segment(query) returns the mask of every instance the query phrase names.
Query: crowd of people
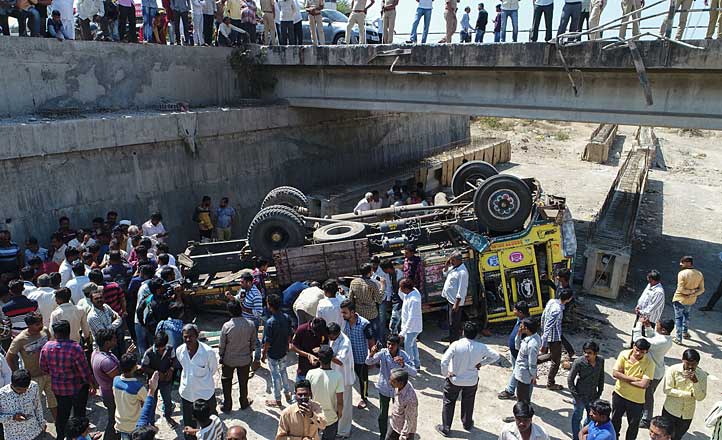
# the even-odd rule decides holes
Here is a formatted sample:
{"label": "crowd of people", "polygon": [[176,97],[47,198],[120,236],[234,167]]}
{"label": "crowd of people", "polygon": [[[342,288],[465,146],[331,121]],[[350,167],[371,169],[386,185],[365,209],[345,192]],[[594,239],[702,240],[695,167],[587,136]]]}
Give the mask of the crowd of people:
{"label": "crowd of people", "polygon": [[[444,379],[441,419],[435,430],[441,436],[450,436],[458,399],[462,428],[472,431],[480,372],[500,359],[499,353],[476,339],[482,329],[473,322],[464,322],[461,307],[465,304],[470,277],[462,253],[454,251],[446,262],[442,295],[447,303],[448,344],[438,365],[423,365],[417,342],[423,330],[424,263],[413,244],[405,247],[401,261],[370,259],[347,286],[336,280],[294,282],[279,294],[267,289],[268,262],[258,259],[255,270],[242,273],[239,292],[226,291],[228,321],[221,326],[218,351],[201,340],[199,328],[186,320],[186,309],[177,282],[181,275],[166,243],[168,233],[158,212],[138,226],[112,212],[93,220],[91,228],[73,229],[68,217],[62,217],[47,249],[31,236],[22,250],[6,231],[0,231],[0,419],[4,439],[34,440],[45,431],[48,420],[54,423],[59,440],[116,439],[148,440],[155,438],[157,397],[160,393],[162,417],[188,440],[246,439],[246,428],[226,425],[216,411],[232,412],[235,400],[242,412],[255,405],[247,383],[264,364],[269,371],[272,397],[262,404],[280,410],[276,440],[351,438],[354,412],[369,410],[369,369],[377,369],[378,415],[376,429],[381,440],[413,439],[418,430],[419,398],[413,384],[422,368],[441,372]],[[497,398],[517,401],[498,438],[503,439],[549,439],[543,424],[534,423],[533,391],[539,384],[538,364],[550,362],[545,387],[550,392],[565,388],[556,381],[564,350],[572,364],[565,384],[574,399],[570,426],[573,438],[581,440],[615,439],[622,436],[622,418],[627,418],[626,440],[636,439],[640,428],[649,429],[651,440],[681,440],[694,419],[696,403],[706,398],[708,374],[700,367],[700,352],[686,348],[679,363],[666,367],[665,356],[673,344],[684,345],[689,336],[689,309],[704,292],[704,277],[689,256],[682,257],[672,304],[675,320],[663,319],[666,298],[659,271],[652,270],[634,311],[637,317],[630,346],[619,353],[612,368],[615,384],[610,401],[603,400],[605,363],[598,341],[586,340],[577,359],[574,346],[565,336],[564,312],[574,299],[569,270],[560,270],[553,280],[544,280],[556,293],[547,303],[540,319],[531,316],[524,300],[513,305],[517,319],[508,339],[512,365],[507,386]],[[235,212],[226,197],[214,208],[210,197],[204,197],[190,217],[198,226],[199,239],[229,238]],[[85,406],[96,392],[107,411],[107,425],[92,433]],[[722,432],[722,401],[706,419],[717,440]],[[392,204],[424,195],[398,187],[386,192]],[[362,212],[381,202],[377,193],[369,193],[356,207]],[[216,401],[215,376],[220,373],[223,401]],[[295,378],[288,380],[289,360],[298,358]],[[666,399],[655,407],[654,393],[661,384]],[[177,403],[180,407],[182,430],[174,416]],[[234,397],[234,379],[239,385]],[[354,386],[359,397],[354,403]]]}
{"label": "crowd of people", "polygon": [[[246,42],[263,42],[267,44],[304,45],[301,11],[307,14],[312,45],[326,45],[321,12],[325,6],[323,0],[261,0],[258,6],[254,0],[140,0],[142,23],[140,30],[136,29],[136,0],[74,0],[46,0],[3,0],[0,4],[0,26],[4,35],[10,35],[8,16],[18,19],[20,35],[53,37],[59,40],[76,39],[76,15],[79,34],[83,40],[94,40],[136,42],[141,41],[159,44],[234,46]],[[598,28],[607,0],[565,0],[557,29],[557,36],[569,32],[581,32],[586,21],[587,30]],[[494,42],[507,42],[507,25],[511,20],[511,40],[518,41],[520,0],[502,0],[495,8],[495,17],[492,21]],[[489,14],[483,3],[479,3],[477,18],[472,26],[471,7],[465,7],[461,16],[460,43],[469,42],[482,43],[487,29]],[[544,42],[553,38],[554,0],[532,0],[533,22],[528,41],[537,41],[541,23],[544,16]],[[358,26],[358,42],[366,44],[365,24],[368,12],[375,4],[374,0],[351,0],[345,42],[349,44],[355,41],[350,35],[354,27]],[[399,0],[380,1],[380,16],[377,20],[383,43],[389,44],[394,42],[396,14]],[[419,0],[407,43],[418,43],[418,26],[423,18],[422,45],[427,42],[434,4],[432,0]],[[619,37],[625,38],[627,25],[631,24],[634,36],[640,33],[640,10],[645,3],[640,0],[623,0]],[[451,43],[457,30],[458,0],[444,0],[445,35],[438,43]],[[717,39],[721,38],[722,17],[719,0],[705,0],[705,5],[710,7],[706,38],[711,39],[717,30]],[[680,16],[675,39],[683,39],[692,0],[675,0],[675,11]],[[257,23],[263,25],[263,37],[256,35]],[[588,34],[591,40],[601,38],[601,31]],[[667,30],[666,19],[659,32],[663,36]]]}

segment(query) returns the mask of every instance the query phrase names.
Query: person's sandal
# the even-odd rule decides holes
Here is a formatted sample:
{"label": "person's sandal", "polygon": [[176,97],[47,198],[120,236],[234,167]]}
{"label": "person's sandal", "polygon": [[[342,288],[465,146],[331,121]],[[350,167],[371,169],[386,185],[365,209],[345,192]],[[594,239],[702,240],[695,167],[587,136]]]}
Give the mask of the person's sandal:
{"label": "person's sandal", "polygon": [[510,393],[506,390],[501,391],[503,392],[498,393],[497,397],[501,400],[514,400],[515,398],[515,396],[511,393]]}

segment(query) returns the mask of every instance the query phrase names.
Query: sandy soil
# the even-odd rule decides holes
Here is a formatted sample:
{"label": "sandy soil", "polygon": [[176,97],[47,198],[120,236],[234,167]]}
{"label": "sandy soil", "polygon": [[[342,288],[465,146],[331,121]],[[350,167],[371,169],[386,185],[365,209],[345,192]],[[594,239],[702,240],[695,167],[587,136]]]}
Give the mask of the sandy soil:
{"label": "sandy soil", "polygon": [[[674,286],[679,256],[689,254],[696,256],[698,266],[706,276],[707,293],[700,302],[704,301],[719,283],[721,263],[717,257],[722,250],[721,194],[722,182],[722,132],[683,133],[675,129],[657,129],[667,170],[651,170],[638,226],[630,272],[624,295],[618,301],[608,301],[580,294],[579,318],[571,333],[571,339],[578,349],[586,339],[593,338],[600,343],[606,361],[607,385],[603,398],[610,398],[614,386],[611,376],[612,360],[629,340],[633,317],[631,311],[645,283],[644,275],[649,268],[657,268],[662,272],[669,297]],[[551,122],[484,119],[473,124],[472,135],[506,137],[513,142],[512,162],[499,167],[502,171],[525,177],[533,176],[539,179],[548,193],[566,196],[579,227],[585,227],[600,207],[626,153],[632,146],[635,127],[621,127],[608,163],[599,165],[581,161],[580,157],[594,125]],[[460,420],[454,422],[452,438],[496,439],[503,424],[501,418],[510,414],[514,402],[497,400],[496,394],[505,384],[511,371],[505,344],[509,327],[495,327],[493,336],[481,340],[504,355],[501,364],[483,367],[477,393],[474,430],[470,433],[462,430]],[[720,396],[722,368],[719,334],[721,304],[717,311],[704,313],[697,310],[699,303],[692,311],[692,340],[687,344],[703,353],[700,367],[710,373],[707,398],[698,405],[695,419],[686,438],[700,440],[709,437],[709,430],[703,426],[702,419]],[[439,373],[439,360],[447,344],[440,341],[444,333],[429,319],[421,336],[422,372],[412,382],[418,393],[420,404],[418,430],[421,438],[439,438],[433,427],[440,422],[443,379]],[[279,411],[266,409],[262,403],[271,395],[268,370],[264,368],[250,381],[251,396],[255,401],[251,409],[222,416],[227,425],[240,424],[249,428],[249,439],[267,439],[275,436]],[[568,391],[554,392],[538,387],[533,395],[537,418],[553,438],[570,438],[571,397]],[[377,439],[378,394],[372,386],[370,409],[354,412],[353,439]],[[223,320],[217,316],[202,316],[199,321],[206,330],[217,330]],[[90,416],[95,423],[104,423],[105,410],[95,400]],[[668,355],[667,365],[680,362],[683,347],[674,346]],[[160,439],[177,438],[163,420],[159,420]],[[655,414],[660,413],[664,398],[661,387],[657,390]],[[672,317],[671,303],[667,305],[665,316]],[[295,377],[295,368],[289,368],[289,377]],[[640,430],[640,438],[647,438],[646,430]],[[540,382],[543,386],[547,379],[540,374]],[[176,408],[176,417],[180,422],[180,408]],[[221,395],[219,382],[216,395]]]}

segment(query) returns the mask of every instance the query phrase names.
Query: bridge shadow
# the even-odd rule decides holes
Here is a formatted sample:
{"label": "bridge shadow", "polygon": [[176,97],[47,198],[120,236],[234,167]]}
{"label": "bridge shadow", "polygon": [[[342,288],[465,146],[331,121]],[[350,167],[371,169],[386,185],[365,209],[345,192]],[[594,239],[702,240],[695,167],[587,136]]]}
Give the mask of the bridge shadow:
{"label": "bridge shadow", "polygon": [[[620,161],[622,160],[622,156],[624,152],[624,145],[627,139],[627,136],[622,134],[617,134],[614,139],[613,143],[610,147],[608,158],[603,164],[606,165],[615,167],[619,166]],[[631,150],[631,145],[627,145],[627,151]]]}

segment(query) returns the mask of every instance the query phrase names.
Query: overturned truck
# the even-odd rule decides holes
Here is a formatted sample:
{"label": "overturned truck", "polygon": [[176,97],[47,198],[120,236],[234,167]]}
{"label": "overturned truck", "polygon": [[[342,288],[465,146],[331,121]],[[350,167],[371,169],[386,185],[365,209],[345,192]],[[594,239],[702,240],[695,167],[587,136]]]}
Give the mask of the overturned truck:
{"label": "overturned truck", "polygon": [[[423,300],[423,311],[433,311],[446,307],[441,292],[444,281],[443,273],[448,256],[455,251],[461,251],[470,275],[469,289],[464,309],[467,316],[480,316],[492,323],[514,319],[513,304],[519,300],[526,300],[532,313],[541,313],[546,302],[555,293],[540,281],[561,268],[570,268],[575,249],[573,224],[563,198],[544,194],[539,183],[533,178],[522,179],[508,174],[501,174],[489,163],[472,160],[459,166],[453,177],[449,195],[438,193],[434,205],[417,204],[323,217],[310,216],[308,200],[301,190],[286,186],[273,189],[264,199],[260,210],[249,225],[247,240],[193,245],[178,259],[191,283],[188,293],[190,301],[206,303],[215,298],[221,299],[224,290],[235,285],[238,270],[251,266],[251,257],[256,256],[272,261],[271,288],[282,289],[296,281],[354,277],[360,265],[375,255],[402,264],[402,250],[408,244],[414,244],[425,265]],[[223,269],[220,278],[208,272],[215,260],[218,264],[213,267]]]}

